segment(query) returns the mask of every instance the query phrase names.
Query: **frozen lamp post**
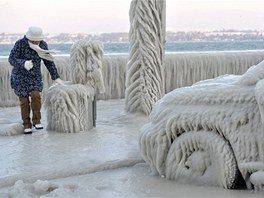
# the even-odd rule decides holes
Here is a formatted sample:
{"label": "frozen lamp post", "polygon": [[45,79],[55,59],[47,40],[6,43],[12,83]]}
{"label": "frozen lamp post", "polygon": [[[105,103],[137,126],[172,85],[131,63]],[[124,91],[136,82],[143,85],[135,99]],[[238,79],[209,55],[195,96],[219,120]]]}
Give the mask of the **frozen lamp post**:
{"label": "frozen lamp post", "polygon": [[165,0],[134,0],[131,2],[130,13],[130,26],[129,39],[130,43],[129,54],[129,59],[127,65],[126,87],[125,96],[125,107],[128,112],[140,111],[147,115],[151,112],[153,106],[164,94],[164,68],[163,64],[164,56],[165,30]]}

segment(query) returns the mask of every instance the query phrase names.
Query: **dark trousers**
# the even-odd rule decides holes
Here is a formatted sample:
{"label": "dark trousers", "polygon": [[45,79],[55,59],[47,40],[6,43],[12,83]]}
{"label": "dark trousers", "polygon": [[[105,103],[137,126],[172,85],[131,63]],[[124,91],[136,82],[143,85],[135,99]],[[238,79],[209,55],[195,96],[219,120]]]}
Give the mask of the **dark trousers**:
{"label": "dark trousers", "polygon": [[[32,119],[33,124],[40,124],[41,116],[41,111],[40,113],[41,107],[41,99],[40,92],[38,91],[32,91],[30,94],[30,96],[24,97],[19,97],[20,103],[21,112],[21,116],[23,121],[24,128],[31,128],[32,126],[30,115],[31,109],[32,109],[33,116]],[[31,102],[30,100],[31,97]]]}

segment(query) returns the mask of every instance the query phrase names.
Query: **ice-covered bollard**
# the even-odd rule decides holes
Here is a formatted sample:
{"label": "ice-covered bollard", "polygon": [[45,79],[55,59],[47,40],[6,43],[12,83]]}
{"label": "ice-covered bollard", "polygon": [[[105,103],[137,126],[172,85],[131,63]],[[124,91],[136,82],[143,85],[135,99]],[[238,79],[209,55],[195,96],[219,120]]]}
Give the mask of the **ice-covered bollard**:
{"label": "ice-covered bollard", "polygon": [[47,128],[48,130],[71,133],[89,130],[95,126],[96,114],[96,93],[104,93],[105,90],[102,72],[103,45],[98,42],[91,42],[84,40],[80,40],[73,45],[71,51],[70,62],[72,82],[61,85],[52,86],[45,94],[45,106],[47,110],[47,118],[48,124]]}
{"label": "ice-covered bollard", "polygon": [[93,109],[94,89],[88,87],[80,84],[71,84],[69,85],[57,85],[52,87],[46,92],[45,99],[45,105],[47,113],[47,120],[48,124],[47,126],[47,130],[54,131],[69,133],[74,133],[83,131],[87,131],[93,128],[93,122],[94,118]]}

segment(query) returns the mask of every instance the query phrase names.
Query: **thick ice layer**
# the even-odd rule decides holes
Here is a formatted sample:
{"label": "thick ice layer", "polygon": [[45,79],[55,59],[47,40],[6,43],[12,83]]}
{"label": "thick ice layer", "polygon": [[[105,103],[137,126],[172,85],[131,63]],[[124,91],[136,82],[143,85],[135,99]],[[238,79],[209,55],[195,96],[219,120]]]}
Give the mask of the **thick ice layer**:
{"label": "thick ice layer", "polygon": [[[125,66],[127,61],[127,57],[120,56],[108,57],[106,55],[103,59],[102,67],[103,65],[102,71],[106,92],[97,95],[97,99],[115,99],[124,98],[125,86]],[[8,59],[0,59],[0,107],[14,106],[19,104],[18,97],[16,96],[11,88],[10,83],[11,67],[7,60]],[[72,81],[71,75],[72,75],[70,67],[70,61],[69,57],[55,57],[55,63],[58,69],[58,71],[62,79],[68,81]],[[48,72],[44,65],[42,65],[42,72],[44,88],[43,93],[55,82],[52,81]]]}
{"label": "thick ice layer", "polygon": [[[140,114],[129,114],[124,111],[124,100],[110,100],[106,101],[98,101],[98,116],[97,127],[88,133],[77,133],[73,134],[55,133],[50,133],[44,130],[36,131],[31,135],[18,135],[10,137],[0,137],[0,146],[1,150],[0,157],[1,166],[0,173],[0,198],[40,198],[61,198],[110,197],[116,198],[133,197],[186,197],[221,198],[226,197],[231,198],[263,198],[264,192],[256,192],[241,190],[229,191],[218,188],[210,187],[203,187],[184,185],[162,178],[152,176],[149,171],[149,165],[142,162],[138,147],[138,139],[137,132],[142,124],[146,122],[147,117]],[[0,117],[1,123],[20,123],[19,107],[11,107],[9,108],[0,108]],[[46,118],[45,111],[43,111],[42,125],[46,126]]]}
{"label": "thick ice layer", "polygon": [[98,93],[104,93],[105,91],[104,83],[102,75],[102,67],[103,47],[101,43],[97,42],[92,42],[85,40],[81,40],[73,44],[71,49],[70,64],[72,82],[68,84],[53,86],[48,89],[44,95],[45,97],[45,106],[47,110],[48,130],[70,133],[83,131],[87,131],[95,126],[96,109],[92,102],[95,102],[94,95]]}
{"label": "thick ice layer", "polygon": [[94,89],[90,88],[87,86],[79,84],[71,84],[69,85],[57,85],[52,87],[46,91],[45,96],[45,105],[47,113],[47,119],[48,123],[47,130],[60,132],[73,133],[84,131],[88,131],[89,129],[93,128],[93,107],[92,103],[94,99]]}
{"label": "thick ice layer", "polygon": [[[0,172],[0,188],[12,185],[18,180],[22,180],[25,182],[35,182],[39,179],[44,180],[54,179],[91,173],[118,168],[130,166],[142,161],[138,148],[137,133],[136,133],[145,121],[146,117],[139,114],[127,114],[124,110],[124,100],[110,100],[106,101],[98,101],[97,114],[97,127],[86,133],[69,133],[47,132],[46,128],[47,124],[46,111],[41,112],[43,117],[42,122],[44,129],[39,131],[34,129],[32,135],[1,136],[0,141],[0,147],[2,151],[0,154],[1,167]],[[4,108],[0,109],[0,118],[3,122],[10,124],[21,123],[20,113],[19,107],[13,107],[11,108]],[[0,126],[0,135],[2,129]],[[4,118],[8,120],[4,122]]]}
{"label": "thick ice layer", "polygon": [[73,45],[71,49],[70,61],[71,75],[73,84],[82,84],[88,87],[90,87],[94,88],[95,92],[102,93],[106,92],[105,91],[104,82],[102,74],[102,67],[103,49],[103,45],[99,42],[93,42],[86,40],[80,40],[73,44]]}
{"label": "thick ice layer", "polygon": [[[250,66],[255,65],[264,59],[264,52],[254,51],[256,52],[231,52],[197,53],[182,53],[166,55],[165,58],[165,94],[177,88],[191,85],[198,81],[212,78],[224,74],[243,74]],[[97,99],[117,99],[125,97],[125,87],[127,56],[103,56],[102,71],[106,92],[103,94],[98,94]],[[10,86],[10,77],[11,67],[7,60],[8,59],[0,59],[0,107],[9,106],[13,106],[18,104],[18,100]],[[71,81],[71,74],[69,57],[56,57],[55,62],[62,79],[64,80]],[[43,64],[42,69],[44,88],[44,93],[53,83],[47,70]]]}
{"label": "thick ice layer", "polygon": [[134,0],[131,2],[130,15],[130,27],[129,38],[130,42],[129,59],[127,66],[126,91],[125,95],[126,106],[126,110],[131,111],[140,111],[148,115],[151,111],[156,101],[164,95],[164,65],[162,65],[163,48],[162,37],[163,36],[162,29],[162,24],[160,8],[157,0],[150,0],[146,1],[138,0]]}
{"label": "thick ice layer", "polygon": [[203,81],[197,83],[192,86],[177,89],[169,93],[157,102],[150,116],[148,123],[143,126],[140,131],[140,147],[142,155],[147,163],[149,163],[154,173],[167,176],[166,178],[173,179],[184,182],[196,182],[201,185],[217,185],[226,188],[234,188],[241,172],[242,176],[246,183],[248,188],[250,188],[248,175],[252,173],[244,164],[250,162],[264,162],[263,148],[264,142],[264,136],[262,120],[260,110],[263,106],[263,97],[258,97],[263,91],[259,92],[260,88],[264,80],[260,80],[257,85],[247,86],[241,84],[241,79],[246,78],[244,73],[242,76],[230,75],[221,76],[217,78]]}
{"label": "thick ice layer", "polygon": [[254,173],[250,176],[250,180],[256,190],[264,190],[264,168],[263,171],[258,171]]}

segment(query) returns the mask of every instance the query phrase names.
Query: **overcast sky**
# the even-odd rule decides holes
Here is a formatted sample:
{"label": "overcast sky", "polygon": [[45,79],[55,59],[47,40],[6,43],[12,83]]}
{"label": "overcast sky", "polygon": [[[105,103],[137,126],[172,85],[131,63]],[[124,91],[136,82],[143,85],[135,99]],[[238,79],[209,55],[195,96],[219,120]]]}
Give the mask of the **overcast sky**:
{"label": "overcast sky", "polygon": [[[76,33],[83,32],[90,33],[113,32],[129,32],[129,9],[131,0],[0,0],[0,32],[13,32],[24,33],[28,28],[28,26],[34,25],[41,26],[45,33],[58,33],[63,32]],[[199,30],[234,29],[249,29],[264,30],[264,0],[166,0],[166,29],[174,31],[185,30]]]}

